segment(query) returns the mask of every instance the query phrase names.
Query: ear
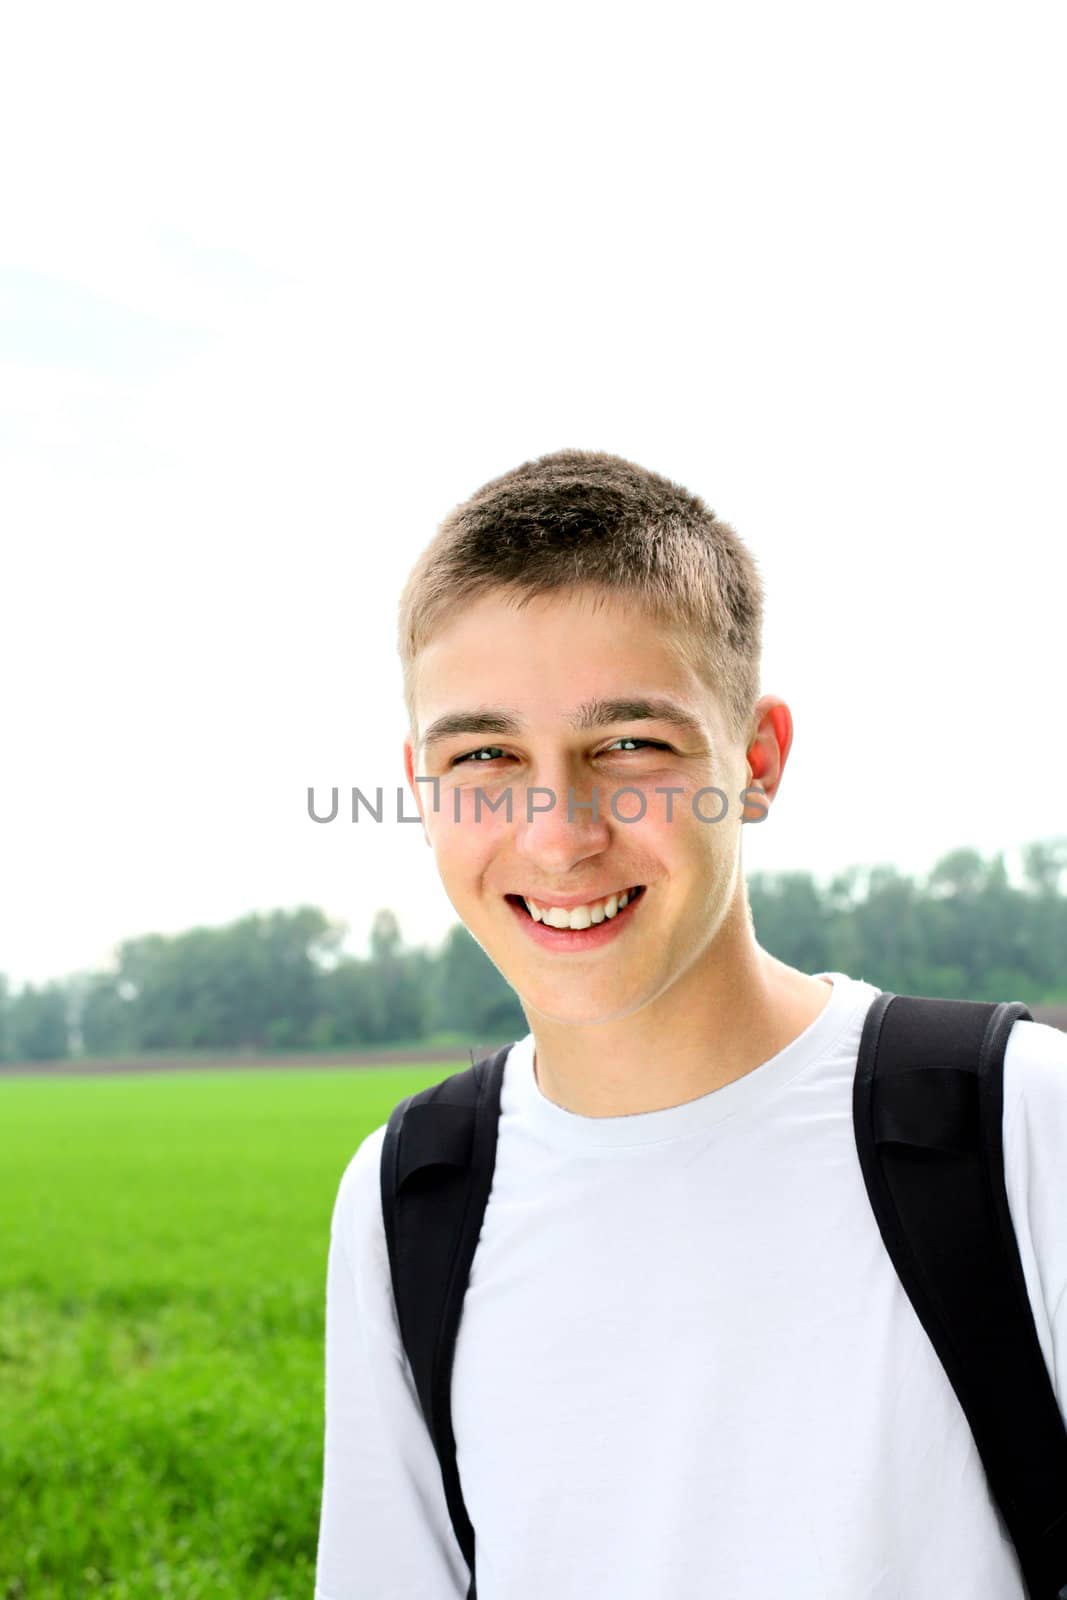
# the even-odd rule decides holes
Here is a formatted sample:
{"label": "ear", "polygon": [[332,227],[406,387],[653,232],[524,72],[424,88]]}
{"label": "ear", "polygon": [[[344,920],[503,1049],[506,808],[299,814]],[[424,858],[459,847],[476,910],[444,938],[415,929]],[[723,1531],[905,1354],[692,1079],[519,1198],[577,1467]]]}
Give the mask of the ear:
{"label": "ear", "polygon": [[757,703],[754,714],[755,731],[746,754],[749,786],[765,796],[765,803],[753,805],[754,814],[750,819],[747,805],[743,820],[763,820],[780,786],[793,737],[792,717],[788,705],[780,697],[764,696]]}
{"label": "ear", "polygon": [[408,785],[412,792],[422,821],[422,829],[425,841],[428,847],[431,843],[426,824],[426,816],[423,805],[423,785],[415,783],[414,758],[414,749],[409,731],[403,743],[403,757],[404,769]]}

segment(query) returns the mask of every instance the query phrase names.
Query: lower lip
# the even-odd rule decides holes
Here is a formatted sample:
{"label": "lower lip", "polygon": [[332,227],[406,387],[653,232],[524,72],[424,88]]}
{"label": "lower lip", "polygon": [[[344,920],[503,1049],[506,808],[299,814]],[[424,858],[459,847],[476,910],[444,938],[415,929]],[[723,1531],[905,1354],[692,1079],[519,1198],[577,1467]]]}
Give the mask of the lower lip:
{"label": "lower lip", "polygon": [[594,949],[609,943],[621,933],[631,919],[631,913],[637,911],[647,892],[647,888],[642,888],[641,892],[611,919],[606,918],[600,923],[585,929],[573,929],[555,930],[534,920],[522,906],[508,899],[507,903],[529,937],[544,949],[577,952]]}

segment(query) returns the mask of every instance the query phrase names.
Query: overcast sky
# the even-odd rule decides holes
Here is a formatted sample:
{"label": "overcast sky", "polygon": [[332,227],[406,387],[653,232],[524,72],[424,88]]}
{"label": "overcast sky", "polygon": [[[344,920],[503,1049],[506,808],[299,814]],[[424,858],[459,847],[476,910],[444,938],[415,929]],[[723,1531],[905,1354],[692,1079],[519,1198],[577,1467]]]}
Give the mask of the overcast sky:
{"label": "overcast sky", "polygon": [[682,481],[735,526],[757,555],[768,590],[762,689],[790,702],[796,740],[770,820],[744,831],[746,869],[808,868],[822,878],[852,863],[890,862],[919,873],[958,844],[992,852],[1064,833],[1065,436],[1064,51],[1055,5],[588,5],[212,5],[10,7],[0,30],[0,486],[4,735],[0,970],[17,983],[103,966],[119,939],[311,902],[350,925],[350,949],[362,952],[376,908],[394,906],[409,943],[436,943],[455,919],[418,826],[310,822],[307,785],[396,789],[405,727],[394,635],[396,596],[443,514],[490,477],[560,446],[611,450]]}

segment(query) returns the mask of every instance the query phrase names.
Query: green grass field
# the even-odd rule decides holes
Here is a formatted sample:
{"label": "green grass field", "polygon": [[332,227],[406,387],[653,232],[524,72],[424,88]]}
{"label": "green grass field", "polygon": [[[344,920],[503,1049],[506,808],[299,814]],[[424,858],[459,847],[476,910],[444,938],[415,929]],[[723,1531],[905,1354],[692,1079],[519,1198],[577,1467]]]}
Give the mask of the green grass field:
{"label": "green grass field", "polygon": [[340,1176],[359,1143],[402,1097],[463,1067],[463,1060],[433,1066],[348,1070],[255,1070],[0,1080],[0,1600],[179,1597],[183,1600],[311,1600],[322,1468],[324,1298],[330,1216]]}

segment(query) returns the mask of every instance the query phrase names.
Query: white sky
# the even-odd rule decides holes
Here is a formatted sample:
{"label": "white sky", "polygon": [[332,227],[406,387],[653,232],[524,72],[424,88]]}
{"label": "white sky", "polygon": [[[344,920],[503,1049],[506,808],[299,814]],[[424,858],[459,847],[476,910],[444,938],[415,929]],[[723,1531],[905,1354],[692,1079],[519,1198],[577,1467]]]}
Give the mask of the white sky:
{"label": "white sky", "polygon": [[958,844],[989,852],[1064,833],[1064,282],[1064,25],[1055,5],[587,5],[231,6],[9,7],[0,34],[0,482],[4,779],[0,789],[0,970],[19,983],[103,965],[117,940],[311,901],[351,925],[350,949],[363,951],[375,909],[393,905],[409,943],[436,943],[455,919],[417,826],[309,822],[305,789],[402,784],[403,712],[393,627],[399,587],[442,515],[492,475],[563,445],[612,450],[684,482],[734,524],[758,557],[768,588],[763,687],[790,702],[796,741],[770,821],[745,833],[745,868],[834,870],[883,860],[919,873]]}

